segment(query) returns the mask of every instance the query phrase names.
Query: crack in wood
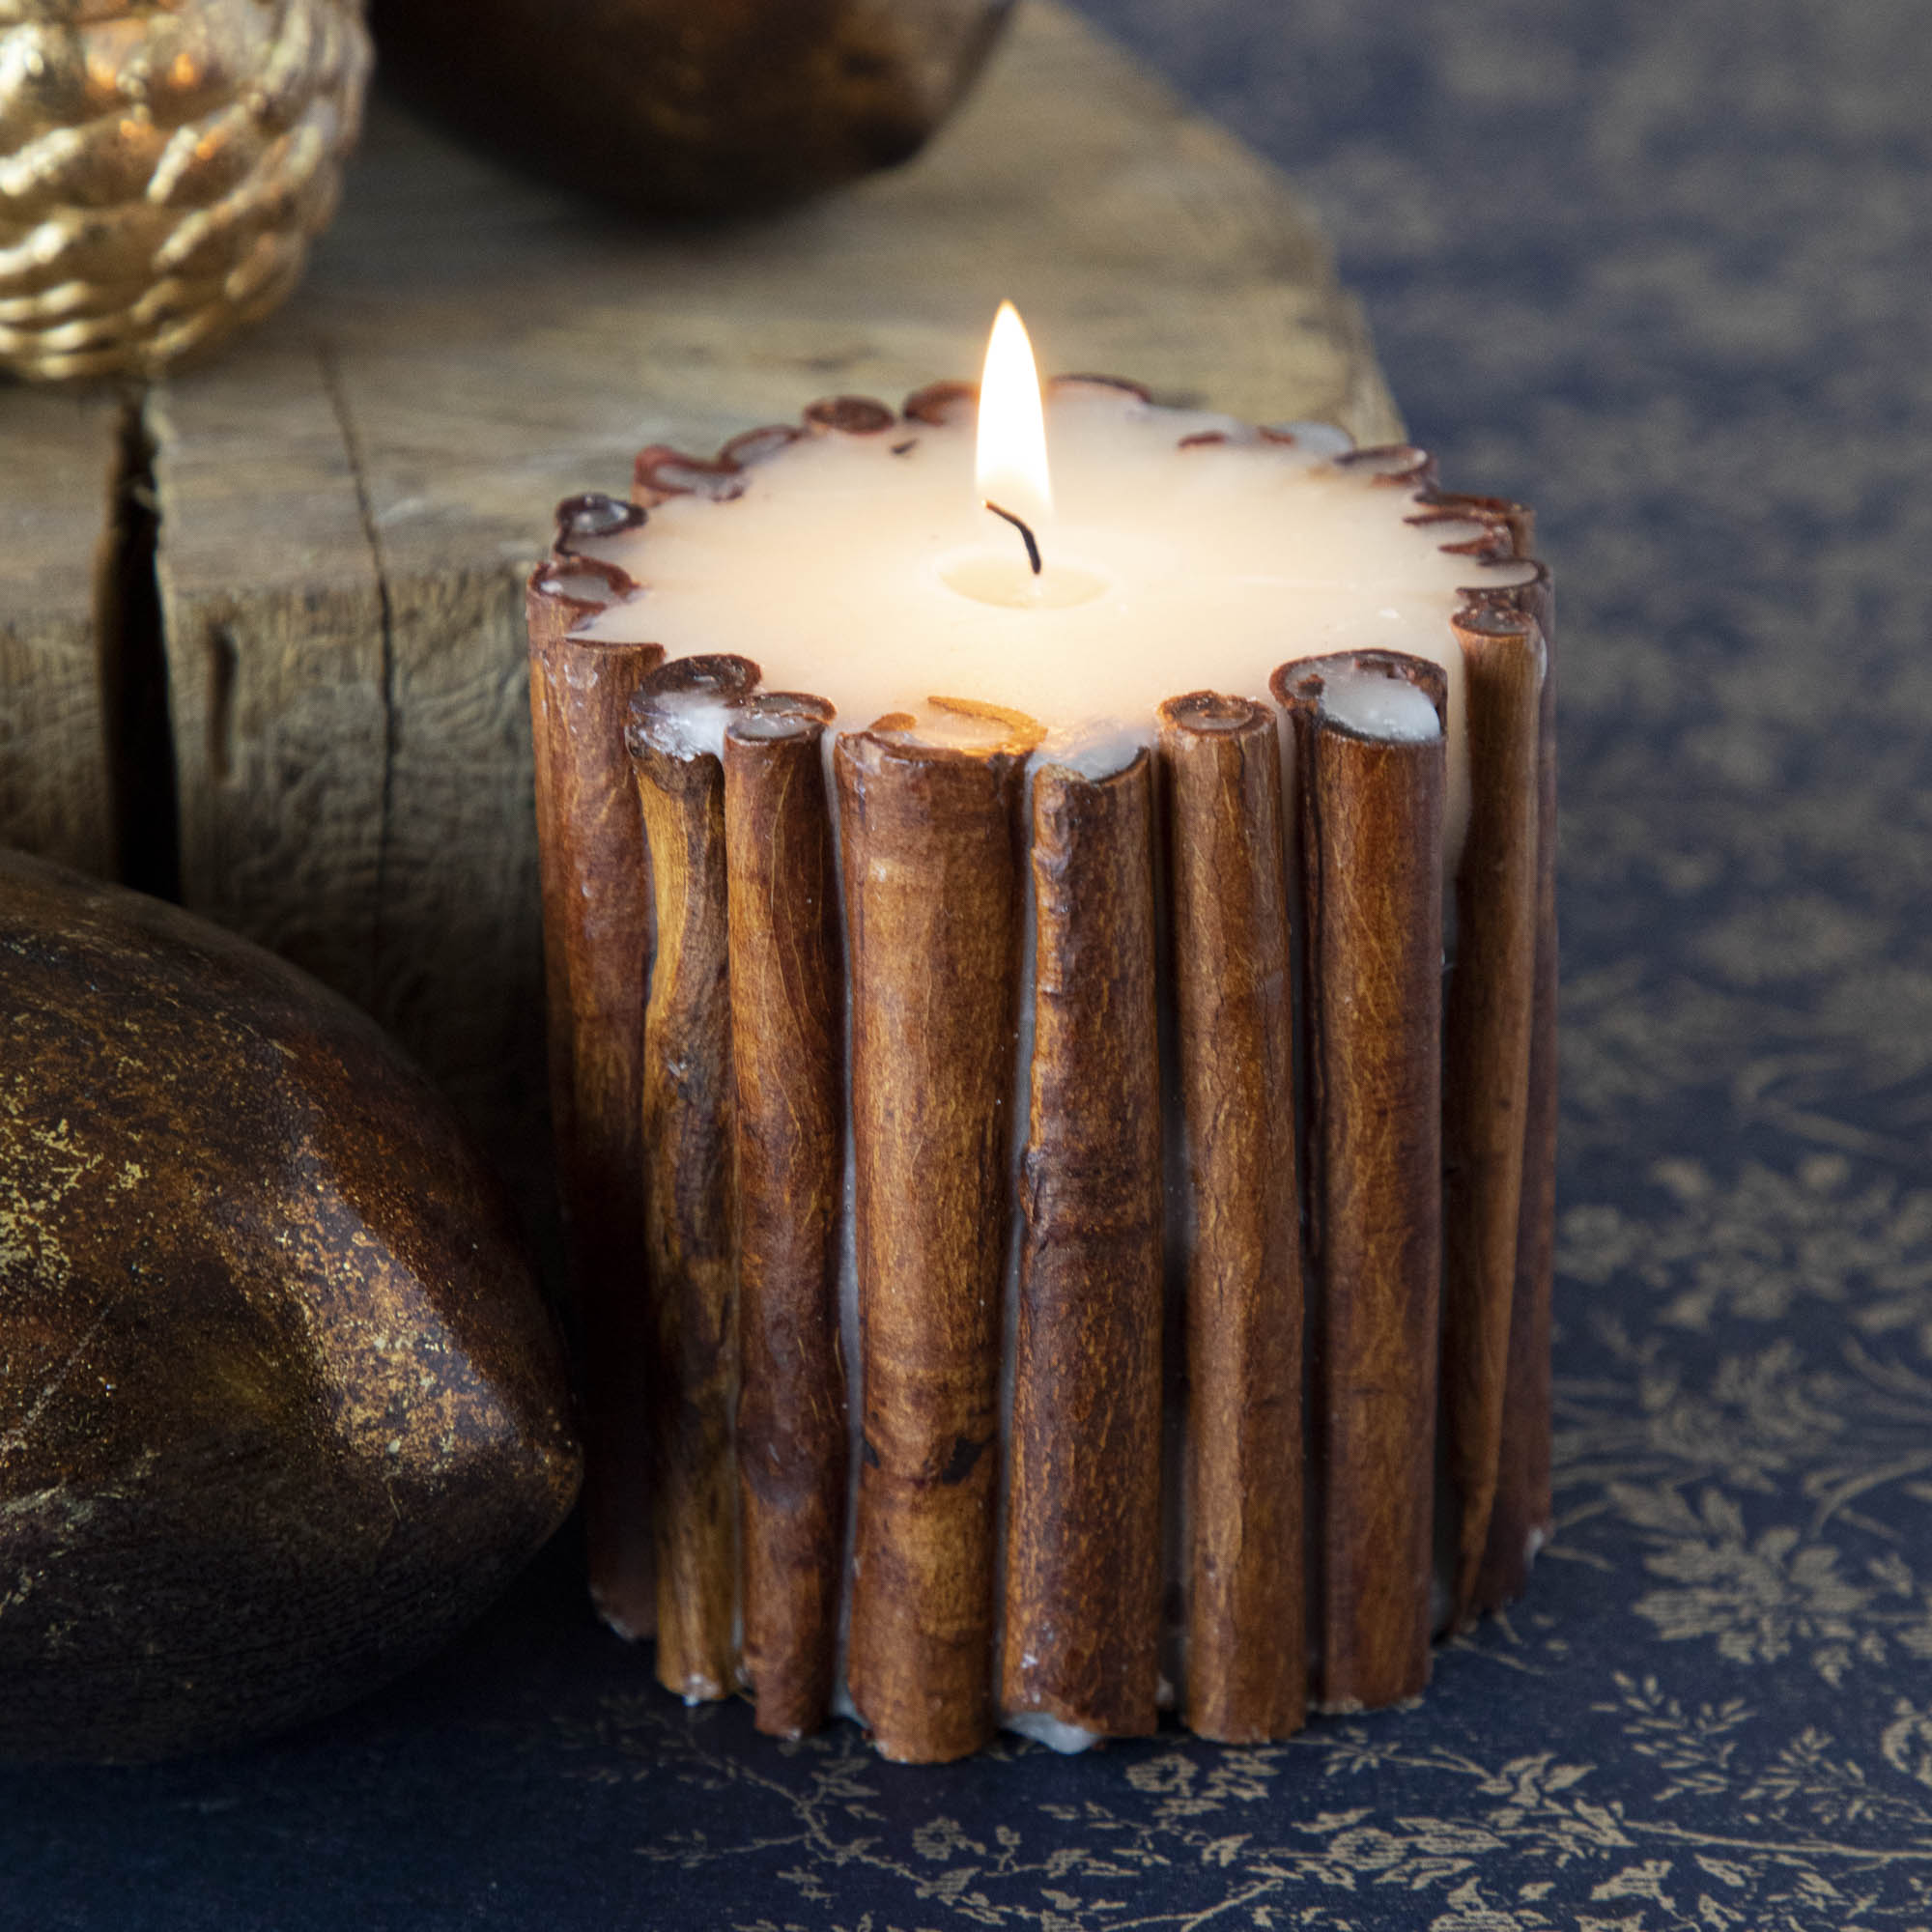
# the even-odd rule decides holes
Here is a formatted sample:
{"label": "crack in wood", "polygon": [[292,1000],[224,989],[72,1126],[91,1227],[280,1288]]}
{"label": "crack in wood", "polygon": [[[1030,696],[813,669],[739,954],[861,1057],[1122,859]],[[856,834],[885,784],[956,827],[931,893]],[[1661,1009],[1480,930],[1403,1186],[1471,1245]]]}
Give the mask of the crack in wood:
{"label": "crack in wood", "polygon": [[159,520],[154,482],[155,440],[148,419],[145,392],[128,396],[119,416],[108,519],[97,563],[95,606],[116,874],[125,885],[175,901],[180,898],[180,849],[177,779],[156,560]]}
{"label": "crack in wood", "polygon": [[208,639],[208,703],[205,735],[209,777],[216,786],[230,783],[236,769],[235,706],[240,666],[240,652],[234,633],[227,625],[213,626]]}

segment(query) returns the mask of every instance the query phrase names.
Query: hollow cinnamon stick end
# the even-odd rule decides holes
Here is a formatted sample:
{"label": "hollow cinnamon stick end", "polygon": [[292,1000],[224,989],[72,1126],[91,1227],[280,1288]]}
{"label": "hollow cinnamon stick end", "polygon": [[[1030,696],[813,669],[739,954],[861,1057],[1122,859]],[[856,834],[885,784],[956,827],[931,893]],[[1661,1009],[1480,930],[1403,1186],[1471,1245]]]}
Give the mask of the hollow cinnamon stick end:
{"label": "hollow cinnamon stick end", "polygon": [[1436,709],[1439,724],[1446,725],[1447,675],[1439,664],[1405,653],[1377,649],[1367,649],[1292,662],[1277,668],[1269,682],[1276,702],[1296,719],[1312,722],[1321,714],[1327,681],[1341,669],[1404,680],[1423,692]]}

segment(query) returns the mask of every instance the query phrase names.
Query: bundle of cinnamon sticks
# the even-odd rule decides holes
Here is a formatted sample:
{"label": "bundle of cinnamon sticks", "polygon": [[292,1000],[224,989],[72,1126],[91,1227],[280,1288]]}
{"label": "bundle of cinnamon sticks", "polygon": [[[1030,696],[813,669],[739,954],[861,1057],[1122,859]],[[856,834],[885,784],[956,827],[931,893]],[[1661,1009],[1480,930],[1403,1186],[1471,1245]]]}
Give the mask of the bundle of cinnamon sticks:
{"label": "bundle of cinnamon sticks", "polygon": [[[1292,1734],[1314,1709],[1375,1709],[1424,1690],[1433,1638],[1517,1595],[1550,1519],[1548,1340],[1555,1109],[1554,746],[1548,575],[1480,588],[1485,565],[1530,555],[1527,511],[1438,491],[1416,453],[1362,452],[1462,535],[1476,582],[1458,615],[1472,792],[1461,865],[1444,887],[1445,682],[1435,665],[1371,651],[1284,665],[1266,701],[1194,692],[1162,706],[1154,744],[1103,777],[1039,759],[1030,721],[979,708],[948,729],[895,716],[836,736],[822,699],[762,690],[756,665],[572,635],[613,586],[579,543],[641,512],[602,498],[573,499],[527,596],[555,1131],[584,1366],[592,1589],[618,1630],[656,1636],[659,1680],[692,1700],[751,1691],[761,1730],[798,1736],[848,1702],[888,1757],[937,1761],[976,1750],[1001,1723],[1065,1741],[1151,1732],[1167,1701],[1204,1737],[1251,1742]],[[1365,675],[1415,687],[1437,728],[1386,734],[1334,700]],[[711,464],[647,451],[636,499],[728,485],[755,439]],[[725,711],[721,752],[695,748],[681,719],[694,698]]]}

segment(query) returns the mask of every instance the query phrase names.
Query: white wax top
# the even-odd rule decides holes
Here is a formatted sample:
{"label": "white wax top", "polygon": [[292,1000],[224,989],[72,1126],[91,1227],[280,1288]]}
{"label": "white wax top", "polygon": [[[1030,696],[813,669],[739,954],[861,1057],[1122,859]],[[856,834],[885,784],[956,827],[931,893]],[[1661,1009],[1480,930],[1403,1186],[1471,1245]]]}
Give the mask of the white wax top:
{"label": "white wax top", "polygon": [[1368,668],[1327,674],[1323,680],[1321,706],[1327,717],[1360,734],[1403,742],[1424,742],[1440,736],[1442,726],[1432,698],[1406,678]]}
{"label": "white wax top", "polygon": [[658,750],[687,761],[706,753],[722,756],[724,734],[734,717],[736,707],[710,693],[679,693],[658,698],[650,723],[651,738]]}
{"label": "white wax top", "polygon": [[[659,642],[670,656],[734,652],[759,664],[767,688],[808,691],[835,704],[838,729],[862,728],[888,712],[923,714],[931,697],[972,700],[1024,712],[1048,728],[1039,755],[1100,774],[1123,764],[1152,734],[1160,701],[1202,688],[1266,700],[1270,675],[1283,662],[1361,647],[1403,651],[1438,662],[1448,674],[1452,827],[1461,823],[1466,787],[1460,753],[1463,668],[1450,622],[1463,585],[1524,581],[1527,567],[1486,565],[1441,547],[1478,534],[1475,524],[1409,526],[1420,507],[1410,487],[1376,481],[1374,466],[1337,467],[1348,440],[1327,426],[1299,425],[1293,442],[1268,441],[1229,417],[1153,408],[1122,389],[1075,383],[1049,390],[1046,424],[1056,511],[1036,529],[1046,568],[1032,576],[1018,532],[982,508],[975,492],[972,410],[942,428],[909,423],[878,435],[814,434],[751,468],[736,500],[679,496],[650,510],[646,526],[579,546],[623,568],[643,587],[581,625],[580,636]],[[1216,433],[1230,440],[1182,447],[1183,439]]]}

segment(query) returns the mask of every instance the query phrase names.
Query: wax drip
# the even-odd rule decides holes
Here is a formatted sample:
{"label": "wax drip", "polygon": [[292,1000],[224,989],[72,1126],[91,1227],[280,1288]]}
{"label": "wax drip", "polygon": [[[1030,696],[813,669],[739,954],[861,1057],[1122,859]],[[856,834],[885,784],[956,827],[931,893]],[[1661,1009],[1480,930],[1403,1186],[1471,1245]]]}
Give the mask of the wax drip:
{"label": "wax drip", "polygon": [[1035,576],[1040,575],[1042,567],[1041,554],[1034,532],[1020,517],[989,501],[985,501],[982,507],[1014,526],[1023,540],[1032,572]]}

